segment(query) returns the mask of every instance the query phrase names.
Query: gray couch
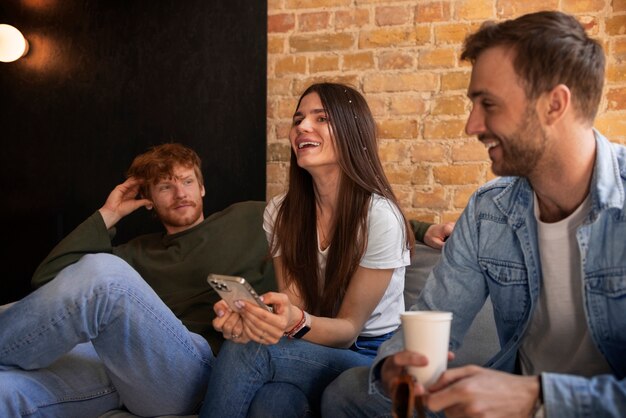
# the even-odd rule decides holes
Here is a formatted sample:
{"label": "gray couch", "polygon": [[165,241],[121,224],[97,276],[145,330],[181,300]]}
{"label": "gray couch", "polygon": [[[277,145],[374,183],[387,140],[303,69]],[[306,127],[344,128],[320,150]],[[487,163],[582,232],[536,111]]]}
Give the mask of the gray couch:
{"label": "gray couch", "polygon": [[[487,299],[483,307],[475,319],[467,333],[462,346],[455,354],[455,360],[450,363],[451,367],[469,364],[484,365],[500,348],[493,316],[493,309],[490,299]],[[419,293],[424,286],[430,272],[440,257],[440,252],[424,245],[418,243],[411,265],[407,268],[405,282],[405,289],[404,293],[407,309],[411,306]]]}
{"label": "gray couch", "polygon": [[[487,300],[471,327],[466,336],[462,347],[456,354],[455,360],[449,366],[457,366],[465,364],[475,364],[482,365],[499,350],[499,343],[497,338],[493,316],[493,310],[490,300]],[[422,244],[417,244],[415,253],[412,260],[412,264],[407,268],[405,290],[404,294],[406,307],[410,307],[424,285],[431,270],[440,257],[440,252]],[[117,410],[104,414],[99,418],[135,418],[136,416],[125,411]],[[192,415],[186,417],[196,417]]]}

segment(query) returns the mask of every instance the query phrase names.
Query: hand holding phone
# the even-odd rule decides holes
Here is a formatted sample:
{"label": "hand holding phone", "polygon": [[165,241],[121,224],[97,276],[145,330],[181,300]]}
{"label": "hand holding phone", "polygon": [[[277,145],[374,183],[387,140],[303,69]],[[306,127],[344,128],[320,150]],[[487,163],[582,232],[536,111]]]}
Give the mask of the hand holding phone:
{"label": "hand holding phone", "polygon": [[237,312],[239,311],[234,302],[237,300],[248,300],[254,302],[260,307],[272,312],[272,308],[264,303],[256,292],[248,282],[242,277],[214,274],[209,274],[207,281],[211,286],[229,306],[233,311]]}

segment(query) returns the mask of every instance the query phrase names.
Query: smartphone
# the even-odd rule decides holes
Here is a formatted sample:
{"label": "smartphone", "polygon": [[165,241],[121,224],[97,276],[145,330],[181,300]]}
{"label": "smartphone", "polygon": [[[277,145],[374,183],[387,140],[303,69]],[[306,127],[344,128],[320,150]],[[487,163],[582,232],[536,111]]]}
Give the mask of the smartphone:
{"label": "smartphone", "polygon": [[265,304],[250,284],[242,277],[214,274],[209,274],[207,280],[209,284],[227,303],[233,311],[239,311],[239,310],[234,303],[237,300],[249,300],[255,303],[259,306],[271,312],[273,311],[271,307]]}

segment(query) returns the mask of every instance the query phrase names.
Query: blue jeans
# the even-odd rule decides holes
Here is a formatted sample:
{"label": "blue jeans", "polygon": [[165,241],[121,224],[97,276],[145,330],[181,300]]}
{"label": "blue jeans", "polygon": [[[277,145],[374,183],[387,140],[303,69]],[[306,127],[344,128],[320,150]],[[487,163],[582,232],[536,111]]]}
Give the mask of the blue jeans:
{"label": "blue jeans", "polygon": [[[312,418],[319,415],[319,408],[312,408],[305,394],[295,385],[288,383],[266,383],[259,389],[254,398],[248,412],[248,418],[273,418],[277,416],[284,418]],[[389,333],[384,335],[376,337],[359,337],[355,343],[350,347],[351,350],[374,358],[379,345],[391,337],[393,333]]]}
{"label": "blue jeans", "polygon": [[393,336],[395,332],[391,332],[379,336],[371,337],[359,336],[355,342],[350,348],[352,350],[364,355],[374,358],[376,357],[378,348],[381,344],[389,339]]}
{"label": "blue jeans", "polygon": [[358,367],[345,371],[327,387],[323,394],[321,410],[322,417],[345,418],[359,418],[363,417],[392,418],[391,401],[378,393],[374,394],[368,394],[369,384],[369,367]]}
{"label": "blue jeans", "polygon": [[[392,405],[390,399],[378,393],[369,394],[369,367],[357,367],[344,372],[327,387],[323,394],[322,400],[321,413],[322,417],[343,418],[360,418],[364,417],[375,418],[392,418]],[[441,413],[438,414],[426,409],[426,416],[430,418],[438,417],[443,418],[445,414]],[[414,413],[414,417],[418,414]]]}
{"label": "blue jeans", "polygon": [[305,394],[299,388],[292,384],[288,383],[268,383],[263,385],[255,395],[247,415],[250,418],[313,418],[318,416],[317,411],[313,411]]}
{"label": "blue jeans", "polygon": [[192,413],[200,404],[214,360],[210,347],[204,338],[189,331],[136,272],[120,258],[107,254],[85,255],[80,261],[67,267],[53,280],[0,313],[0,416],[96,416],[122,405],[134,414],[146,416]]}
{"label": "blue jeans", "polygon": [[[242,418],[255,411],[251,405],[257,394],[266,385],[272,386],[277,383],[294,385],[308,399],[311,410],[315,413],[319,410],[320,399],[324,388],[343,371],[352,367],[371,365],[372,358],[347,349],[332,348],[311,343],[303,340],[283,338],[277,344],[268,346],[255,343],[239,344],[228,341],[222,346],[211,375],[203,407],[200,412],[200,418],[217,417]],[[287,405],[291,391],[273,394],[273,403],[281,405]],[[281,401],[281,396],[286,398]]]}

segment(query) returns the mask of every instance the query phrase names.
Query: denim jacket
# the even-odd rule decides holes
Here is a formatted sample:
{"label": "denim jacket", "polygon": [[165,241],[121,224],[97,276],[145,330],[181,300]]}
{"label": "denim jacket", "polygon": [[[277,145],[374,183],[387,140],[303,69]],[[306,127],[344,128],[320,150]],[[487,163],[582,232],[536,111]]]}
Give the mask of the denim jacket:
{"label": "denim jacket", "polygon": [[[445,246],[441,260],[433,270],[413,310],[440,310],[454,312],[449,348],[454,351],[459,347],[465,334],[488,295],[491,297],[501,350],[484,366],[514,373],[518,349],[538,299],[541,283],[541,273],[536,222],[533,210],[533,190],[525,178],[507,177],[495,179],[481,187],[474,193]],[[625,199],[626,179],[626,147],[611,143],[595,130],[596,160],[590,188],[591,210],[576,234],[580,250],[583,275],[583,299],[587,323],[594,342],[612,369],[612,374],[587,378],[564,374],[542,373],[542,382],[546,417],[625,417],[626,413],[626,217]],[[382,359],[403,349],[402,332],[398,333],[382,346],[372,368],[370,392],[377,392],[377,366]]]}

